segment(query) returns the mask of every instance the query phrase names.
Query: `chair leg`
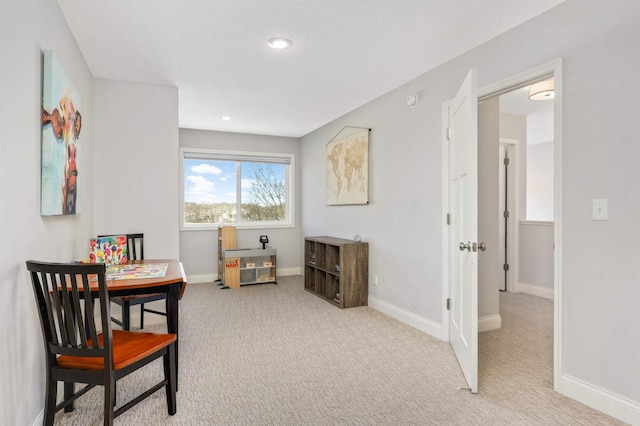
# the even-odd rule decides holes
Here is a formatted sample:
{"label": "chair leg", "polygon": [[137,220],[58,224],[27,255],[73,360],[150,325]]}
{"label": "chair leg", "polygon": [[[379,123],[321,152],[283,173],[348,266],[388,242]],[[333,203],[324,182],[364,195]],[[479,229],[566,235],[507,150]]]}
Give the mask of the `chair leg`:
{"label": "chair leg", "polygon": [[144,327],[144,303],[140,305],[140,329],[143,329]]}
{"label": "chair leg", "polygon": [[51,374],[47,373],[47,381],[48,383],[46,391],[45,407],[44,418],[44,425],[53,425],[56,409],[55,410],[57,399],[57,381],[51,379],[50,375]]}
{"label": "chair leg", "polygon": [[176,380],[177,376],[176,357],[176,347],[174,342],[167,349],[167,354],[163,356],[165,377],[168,382],[165,388],[166,390],[167,409],[169,415],[175,415],[177,407],[176,400],[176,391],[177,385]]}
{"label": "chair leg", "polygon": [[115,394],[115,379],[113,375],[106,371],[105,376],[105,381],[104,390],[105,394],[104,405],[104,426],[112,426],[114,418]]}
{"label": "chair leg", "polygon": [[[66,400],[72,397],[74,393],[74,383],[72,382],[64,382],[64,400]],[[64,412],[73,412],[74,410],[74,403],[71,403],[64,408]]]}
{"label": "chair leg", "polygon": [[123,329],[126,331],[130,331],[130,305],[129,301],[124,301],[122,307],[123,325]]}

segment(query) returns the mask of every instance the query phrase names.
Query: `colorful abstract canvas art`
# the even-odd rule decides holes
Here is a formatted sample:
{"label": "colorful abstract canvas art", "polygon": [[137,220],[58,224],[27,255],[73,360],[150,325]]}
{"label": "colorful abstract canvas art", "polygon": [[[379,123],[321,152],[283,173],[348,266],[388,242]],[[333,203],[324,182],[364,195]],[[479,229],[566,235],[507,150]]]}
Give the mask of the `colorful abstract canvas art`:
{"label": "colorful abstract canvas art", "polygon": [[78,146],[82,125],[80,96],[57,59],[50,50],[44,50],[44,61],[42,111],[41,199],[41,216],[75,214],[80,212],[78,184],[78,172],[79,168],[78,153]]}
{"label": "colorful abstract canvas art", "polygon": [[90,263],[104,263],[108,265],[114,265],[126,263],[127,259],[127,240],[126,236],[111,236],[107,237],[91,238],[89,254]]}

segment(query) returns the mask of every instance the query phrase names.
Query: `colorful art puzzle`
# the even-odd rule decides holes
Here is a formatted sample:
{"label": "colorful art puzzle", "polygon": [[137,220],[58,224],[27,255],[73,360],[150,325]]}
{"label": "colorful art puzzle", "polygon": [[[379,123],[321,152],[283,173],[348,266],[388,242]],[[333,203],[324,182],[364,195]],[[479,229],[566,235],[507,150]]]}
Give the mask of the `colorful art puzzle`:
{"label": "colorful art puzzle", "polygon": [[167,263],[159,263],[155,264],[133,264],[113,265],[108,267],[106,271],[107,280],[145,279],[146,278],[160,278],[165,276],[168,265]]}
{"label": "colorful art puzzle", "polygon": [[110,236],[106,237],[91,238],[90,242],[90,248],[89,255],[90,263],[104,263],[108,265],[114,265],[128,262],[127,261],[127,240],[126,236]]}

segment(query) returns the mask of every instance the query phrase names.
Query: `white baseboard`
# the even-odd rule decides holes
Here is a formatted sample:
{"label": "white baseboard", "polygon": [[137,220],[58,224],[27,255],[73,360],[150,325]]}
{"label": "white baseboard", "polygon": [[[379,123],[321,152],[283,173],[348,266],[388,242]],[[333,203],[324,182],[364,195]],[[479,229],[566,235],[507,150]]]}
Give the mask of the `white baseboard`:
{"label": "white baseboard", "polygon": [[576,400],[590,407],[605,413],[622,421],[635,425],[640,425],[640,403],[633,401],[597,387],[565,374],[562,378],[562,393],[567,396]]}
{"label": "white baseboard", "polygon": [[33,426],[40,426],[44,424],[44,407],[43,407],[35,421],[34,420]]}
{"label": "white baseboard", "polygon": [[448,336],[443,336],[443,330],[442,326],[426,318],[422,317],[391,304],[369,296],[368,301],[368,306],[404,323],[428,334],[441,340],[448,341]]}
{"label": "white baseboard", "polygon": [[501,317],[498,313],[497,315],[488,316],[484,317],[478,319],[478,332],[483,332],[502,328],[501,327]]}
{"label": "white baseboard", "polygon": [[523,283],[519,283],[510,291],[515,292],[520,292],[529,294],[535,296],[553,300],[554,298],[554,289],[550,288],[532,285],[527,284]]}
{"label": "white baseboard", "polygon": [[187,275],[187,281],[189,284],[204,283],[212,282],[216,280],[217,280],[217,274],[202,274],[200,275]]}
{"label": "white baseboard", "polygon": [[[187,275],[187,282],[191,284],[202,283],[209,283],[214,282],[217,278],[217,274],[201,274],[199,275]],[[276,272],[277,272],[277,276],[284,276],[301,275],[301,267],[293,267],[291,268],[278,268]]]}
{"label": "white baseboard", "polygon": [[277,268],[277,276],[290,276],[301,275],[302,273],[302,268],[298,267],[293,267],[289,268]]}

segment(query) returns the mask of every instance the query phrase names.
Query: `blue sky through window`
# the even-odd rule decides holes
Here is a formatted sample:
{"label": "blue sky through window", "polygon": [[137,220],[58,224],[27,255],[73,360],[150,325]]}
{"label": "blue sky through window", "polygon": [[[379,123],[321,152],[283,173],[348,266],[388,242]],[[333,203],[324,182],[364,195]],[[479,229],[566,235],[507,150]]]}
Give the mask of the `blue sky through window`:
{"label": "blue sky through window", "polygon": [[[230,203],[236,203],[236,184],[237,180],[236,169],[236,161],[221,161],[202,159],[184,159],[184,201],[201,204]],[[255,169],[260,166],[260,163],[242,163],[242,171],[243,175],[241,180],[242,198],[244,202],[248,202]],[[262,164],[270,168],[284,183],[286,166],[281,164]]]}
{"label": "blue sky through window", "polygon": [[226,203],[236,203],[236,166],[235,162],[200,159],[184,159],[184,192],[185,202],[192,202],[201,204]]}

